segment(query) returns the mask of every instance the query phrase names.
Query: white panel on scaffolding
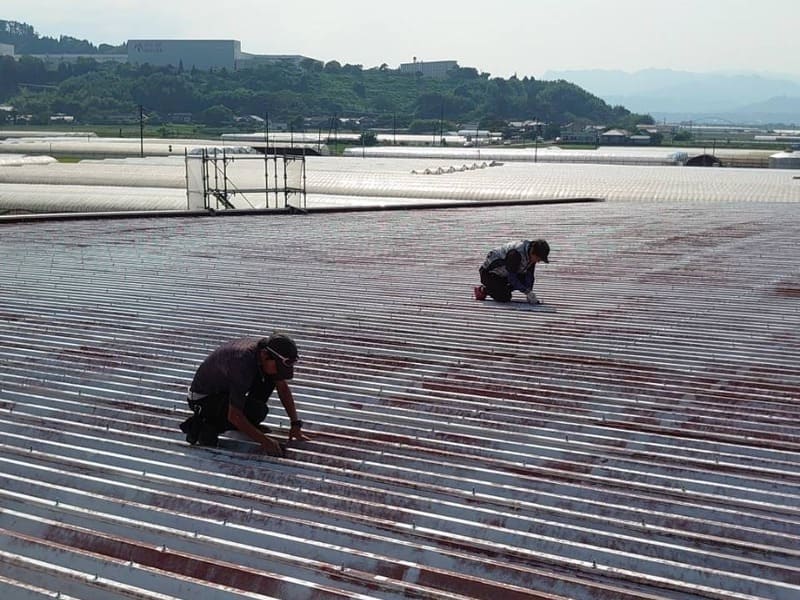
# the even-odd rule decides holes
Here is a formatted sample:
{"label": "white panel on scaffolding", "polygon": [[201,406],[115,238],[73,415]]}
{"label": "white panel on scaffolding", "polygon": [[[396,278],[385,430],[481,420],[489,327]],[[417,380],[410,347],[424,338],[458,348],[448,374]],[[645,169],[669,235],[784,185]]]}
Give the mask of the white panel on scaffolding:
{"label": "white panel on scaffolding", "polygon": [[187,201],[189,209],[249,209],[286,208],[290,203],[296,207],[305,207],[305,157],[289,155],[267,155],[230,153],[215,149],[194,155],[186,155],[186,168]]}
{"label": "white panel on scaffolding", "polygon": [[204,162],[202,156],[192,155],[186,157],[187,207],[188,210],[201,210],[206,208],[205,199],[205,180],[203,172]]}

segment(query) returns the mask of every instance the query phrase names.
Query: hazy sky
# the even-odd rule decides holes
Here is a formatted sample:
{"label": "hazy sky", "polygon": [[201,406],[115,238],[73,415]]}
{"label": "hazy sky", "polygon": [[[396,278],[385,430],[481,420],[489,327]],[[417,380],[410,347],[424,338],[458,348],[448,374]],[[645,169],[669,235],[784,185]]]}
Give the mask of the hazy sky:
{"label": "hazy sky", "polygon": [[246,0],[213,2],[206,0],[1,0],[0,19],[26,22],[42,36],[68,35],[95,43],[119,44],[133,38],[240,39],[243,51],[258,54],[299,54],[322,60],[374,67],[386,63],[392,68],[415,57],[426,61],[452,59],[465,66],[500,77],[529,75],[539,77],[548,70],[613,69],[632,71],[651,67],[693,71],[758,71],[800,76],[800,0],[427,0],[382,1],[378,0]]}

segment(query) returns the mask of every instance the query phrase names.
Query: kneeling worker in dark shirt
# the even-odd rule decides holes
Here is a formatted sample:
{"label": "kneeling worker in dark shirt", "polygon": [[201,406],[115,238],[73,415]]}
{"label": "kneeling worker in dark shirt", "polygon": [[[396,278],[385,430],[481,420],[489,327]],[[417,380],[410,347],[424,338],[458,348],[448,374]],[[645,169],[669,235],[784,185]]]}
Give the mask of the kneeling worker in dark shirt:
{"label": "kneeling worker in dark shirt", "polygon": [[530,304],[540,304],[541,302],[533,291],[536,264],[540,262],[548,263],[550,250],[548,242],[543,239],[538,239],[532,241],[526,240],[515,242],[511,242],[490,251],[479,270],[481,285],[474,288],[474,295],[477,300],[484,300],[488,294],[497,302],[510,302],[512,297],[512,291],[518,291],[523,293]]}
{"label": "kneeling worker in dark shirt", "polygon": [[187,400],[194,414],[180,426],[189,443],[216,447],[219,433],[236,428],[261,445],[263,451],[272,456],[282,456],[283,452],[279,443],[264,434],[259,427],[268,414],[267,402],[273,390],[277,389],[278,395],[291,422],[291,427],[288,439],[307,440],[302,431],[303,422],[298,418],[293,397],[287,382],[293,377],[294,365],[298,359],[298,351],[294,342],[288,335],[277,333],[267,338],[243,338],[226,343],[214,350],[198,367],[190,387]]}

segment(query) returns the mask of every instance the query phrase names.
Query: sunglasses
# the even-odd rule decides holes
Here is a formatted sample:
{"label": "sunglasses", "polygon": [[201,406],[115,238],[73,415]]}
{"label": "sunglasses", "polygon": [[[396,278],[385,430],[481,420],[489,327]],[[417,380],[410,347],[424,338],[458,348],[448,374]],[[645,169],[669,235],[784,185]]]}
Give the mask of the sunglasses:
{"label": "sunglasses", "polygon": [[267,350],[278,359],[280,359],[283,364],[288,367],[293,366],[297,362],[298,358],[289,358],[282,355],[270,347],[266,347],[266,351]]}

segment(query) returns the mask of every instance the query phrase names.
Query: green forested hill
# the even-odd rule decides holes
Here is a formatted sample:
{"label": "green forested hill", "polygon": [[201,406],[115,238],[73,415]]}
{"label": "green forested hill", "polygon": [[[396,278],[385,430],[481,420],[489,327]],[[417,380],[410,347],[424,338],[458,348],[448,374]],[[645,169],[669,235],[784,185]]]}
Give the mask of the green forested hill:
{"label": "green forested hill", "polygon": [[[13,105],[17,114],[31,114],[34,121],[48,119],[50,114],[63,113],[75,116],[78,121],[96,123],[111,122],[123,115],[135,115],[141,105],[152,120],[166,122],[176,113],[190,113],[195,121],[219,125],[242,115],[263,115],[301,127],[305,118],[350,117],[365,120],[375,127],[388,126],[425,128],[425,123],[446,123],[446,128],[468,123],[489,127],[500,121],[537,119],[557,127],[574,121],[632,128],[635,123],[652,122],[648,116],[634,115],[623,107],[612,107],[575,85],[565,81],[540,81],[533,78],[493,78],[472,68],[455,69],[447,79],[432,79],[384,68],[364,69],[359,65],[341,65],[334,60],[324,65],[311,59],[298,66],[285,62],[231,72],[223,70],[213,72],[98,62],[87,59],[52,70],[35,58],[22,56],[15,59],[0,56],[0,102]],[[21,40],[38,37],[23,24],[14,35]]]}
{"label": "green forested hill", "polygon": [[68,36],[61,36],[57,39],[38,35],[32,26],[14,21],[0,20],[0,43],[15,45],[15,54],[96,54],[125,52],[124,46],[114,46],[103,44],[96,46],[85,40],[81,40]]}

